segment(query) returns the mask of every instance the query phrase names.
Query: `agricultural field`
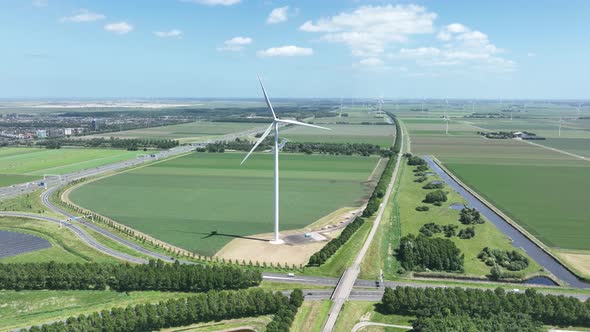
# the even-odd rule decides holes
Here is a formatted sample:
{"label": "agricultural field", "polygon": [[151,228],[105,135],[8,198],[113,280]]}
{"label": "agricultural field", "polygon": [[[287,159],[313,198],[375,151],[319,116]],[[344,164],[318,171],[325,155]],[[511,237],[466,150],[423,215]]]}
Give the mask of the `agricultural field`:
{"label": "agricultural field", "polygon": [[122,161],[136,157],[137,152],[133,151],[102,149],[52,149],[54,150],[31,148],[9,148],[5,147],[0,149],[0,186],[5,186],[40,179],[45,174],[63,174]]}
{"label": "agricultural field", "polygon": [[[271,232],[273,228],[273,168],[271,155],[259,153],[252,156],[245,165],[239,166],[244,153],[193,153],[188,155],[129,171],[84,185],[72,192],[69,198],[75,203],[104,215],[167,242],[204,255],[213,255],[232,239],[246,237],[258,241],[252,235]],[[376,165],[377,157],[281,154],[281,230],[299,229],[340,208],[359,206],[370,190],[367,181]]]}
{"label": "agricultural field", "polygon": [[326,125],[331,131],[301,126],[296,126],[282,130],[281,137],[285,138],[291,141],[304,142],[344,143],[364,143],[375,144],[385,148],[392,146],[395,130],[395,126],[391,125]]}
{"label": "agricultural field", "polygon": [[203,122],[196,122],[165,126],[131,130],[103,134],[99,135],[85,136],[85,138],[90,138],[101,137],[108,138],[112,137],[119,138],[158,139],[174,139],[183,142],[193,141],[217,137],[231,133],[244,131],[256,128],[264,128],[266,124],[256,123],[242,123],[220,122]]}
{"label": "agricultural field", "polygon": [[[419,155],[434,155],[465,183],[475,190],[549,246],[568,249],[590,250],[590,244],[584,236],[590,229],[585,193],[590,184],[590,161],[578,159],[517,140],[493,140],[475,136],[412,135],[412,152]],[[540,144],[553,145],[563,139],[534,142]],[[580,141],[574,141],[566,144],[585,150]]]}

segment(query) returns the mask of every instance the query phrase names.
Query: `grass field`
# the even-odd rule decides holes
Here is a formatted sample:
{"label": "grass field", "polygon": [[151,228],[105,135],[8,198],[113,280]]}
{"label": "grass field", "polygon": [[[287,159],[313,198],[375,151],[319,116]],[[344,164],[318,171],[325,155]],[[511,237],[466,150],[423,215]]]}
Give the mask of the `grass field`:
{"label": "grass field", "polygon": [[[583,237],[590,229],[590,221],[587,206],[586,192],[590,184],[590,162],[576,159],[563,154],[515,140],[492,140],[474,136],[412,135],[412,152],[421,155],[435,155],[459,178],[548,245],[568,249],[590,250],[590,243]],[[537,143],[558,148],[581,154],[588,153],[588,139],[558,138],[551,138]]]}
{"label": "grass field", "polygon": [[194,122],[182,124],[132,130],[89,136],[85,138],[102,137],[107,138],[111,137],[122,138],[141,138],[164,139],[174,139],[182,141],[188,141],[208,137],[213,137],[260,127],[261,128],[265,127],[265,124],[257,123],[241,123],[219,122]]}
{"label": "grass field", "polygon": [[391,125],[326,125],[332,131],[328,131],[319,129],[300,126],[296,126],[286,129],[281,132],[281,136],[292,141],[303,142],[349,143],[366,143],[379,145],[386,148],[391,146],[394,138],[395,127]]}
{"label": "grass field", "polygon": [[0,263],[46,262],[52,260],[65,263],[76,262],[121,262],[115,258],[102,253],[90,247],[77,238],[73,233],[52,223],[48,222],[30,219],[1,217],[0,220],[0,229],[3,230],[13,231],[35,235],[48,240],[53,245],[49,248],[14,256],[1,258]]}
{"label": "grass field", "polygon": [[133,158],[137,155],[136,151],[115,150],[101,149],[58,149],[54,150],[31,148],[5,148],[0,148],[0,186],[5,186],[39,179],[45,174],[63,174],[113,163]]}
{"label": "grass field", "polygon": [[[411,326],[411,320],[415,318],[411,316],[391,315],[385,315],[375,311],[377,302],[361,301],[349,301],[344,304],[334,329],[336,331],[351,331],[355,324],[361,321],[366,321],[407,326]],[[359,331],[407,331],[407,329],[398,329],[378,327],[368,327]]]}
{"label": "grass field", "polygon": [[71,316],[76,316],[83,313],[89,313],[110,308],[148,302],[154,302],[187,295],[182,293],[152,292],[134,292],[124,293],[109,291],[57,291],[44,290],[40,291],[0,291],[0,331],[11,331],[17,328],[65,319]]}
{"label": "grass field", "polygon": [[305,301],[299,309],[290,330],[292,332],[320,332],[324,321],[327,317],[331,305],[331,301],[325,300],[320,301]]}
{"label": "grass field", "polygon": [[[273,198],[273,179],[272,156],[268,154],[254,154],[245,165],[239,166],[244,153],[211,154],[207,153],[194,153],[189,155],[117,175],[82,186],[71,194],[71,199],[76,203],[170,243],[203,254],[212,255],[233,238],[256,234],[272,232]],[[282,154],[281,159],[281,229],[295,229],[303,227],[344,206],[358,206],[362,197],[368,196],[367,180],[377,162],[377,158],[358,157]]]}

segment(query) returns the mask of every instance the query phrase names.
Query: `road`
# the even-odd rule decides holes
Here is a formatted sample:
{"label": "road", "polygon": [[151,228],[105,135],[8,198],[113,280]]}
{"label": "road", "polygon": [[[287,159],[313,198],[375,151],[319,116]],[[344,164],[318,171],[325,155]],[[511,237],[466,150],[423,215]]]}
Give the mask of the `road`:
{"label": "road", "polygon": [[352,328],[351,332],[356,332],[365,327],[370,326],[374,326],[389,327],[410,330],[414,327],[410,326],[400,325],[371,322],[360,322],[356,324]]}
{"label": "road", "polygon": [[352,265],[345,270],[337,285],[332,297],[333,303],[322,331],[327,332],[332,331],[343,305],[348,299],[360,272],[360,266],[367,251],[380,224],[384,212],[394,187],[402,157],[404,142],[403,128],[400,133],[395,133],[400,135],[401,140],[400,151],[397,158],[395,167],[392,176],[382,203],[379,209],[369,234],[363,246],[357,255]]}

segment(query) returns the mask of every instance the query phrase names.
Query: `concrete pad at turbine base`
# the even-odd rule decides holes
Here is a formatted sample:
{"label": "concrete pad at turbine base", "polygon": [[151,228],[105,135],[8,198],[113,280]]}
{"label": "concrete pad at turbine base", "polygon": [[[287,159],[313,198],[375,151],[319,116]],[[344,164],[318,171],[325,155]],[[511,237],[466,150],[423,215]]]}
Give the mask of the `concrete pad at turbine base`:
{"label": "concrete pad at turbine base", "polygon": [[279,240],[272,240],[268,242],[271,244],[276,245],[285,244],[285,241],[281,239],[277,239]]}

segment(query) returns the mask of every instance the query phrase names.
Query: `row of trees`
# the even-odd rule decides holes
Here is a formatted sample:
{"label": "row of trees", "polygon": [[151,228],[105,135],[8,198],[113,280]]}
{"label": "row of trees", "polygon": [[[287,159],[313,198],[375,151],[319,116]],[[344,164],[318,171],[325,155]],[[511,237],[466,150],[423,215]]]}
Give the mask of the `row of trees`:
{"label": "row of trees", "polygon": [[[332,240],[319,251],[312,255],[308,263],[308,266],[319,266],[326,262],[340,247],[344,245],[361,226],[364,222],[364,218],[367,218],[373,215],[378,209],[383,200],[392,177],[397,157],[392,155],[389,159],[384,170],[367,203],[367,205],[363,211],[362,218],[358,217],[344,229],[338,238]],[[401,136],[397,134],[394,146],[399,141],[401,141]],[[395,121],[396,125],[398,125],[398,121],[393,117]]]}
{"label": "row of trees", "polygon": [[399,287],[385,289],[380,309],[387,314],[415,315],[419,317],[444,317],[462,315],[487,319],[503,313],[518,313],[530,316],[533,320],[549,325],[590,327],[590,302],[583,302],[576,298],[567,296],[546,295],[538,293],[532,289],[528,289],[523,293],[506,292],[502,287],[492,290],[453,288],[428,288]]}
{"label": "row of trees", "polygon": [[179,141],[168,139],[124,139],[112,137],[108,139],[104,138],[82,139],[53,138],[39,141],[35,144],[51,149],[59,148],[62,146],[78,146],[90,148],[109,148],[124,149],[132,151],[136,151],[142,149],[154,148],[157,149],[169,149],[179,145]]}
{"label": "row of trees", "polygon": [[266,326],[266,332],[289,332],[291,326],[299,307],[301,306],[304,300],[303,292],[299,289],[295,289],[290,295],[288,304],[282,305],[274,316],[272,321]]}
{"label": "row of trees", "polygon": [[[248,290],[229,291],[201,293],[187,298],[172,299],[154,304],[150,303],[135,305],[96,312],[89,315],[82,315],[53,323],[21,330],[21,332],[51,332],[74,331],[97,332],[139,332],[159,330],[166,328],[184,326],[196,323],[273,314],[275,319],[269,325],[278,326],[268,331],[281,332],[287,332],[291,324],[285,318],[284,309],[294,307],[301,303],[292,296],[290,300],[279,292],[273,293],[259,289],[252,289]],[[280,319],[280,324],[275,324],[276,319]],[[301,295],[301,291],[293,292]]]}
{"label": "row of trees", "polygon": [[364,218],[358,216],[353,222],[349,223],[338,237],[331,240],[322,248],[311,256],[308,263],[308,266],[319,266],[326,262],[339,248],[345,244],[364,223]]}
{"label": "row of trees", "polygon": [[367,203],[367,205],[363,212],[363,217],[369,217],[373,215],[378,209],[383,200],[392,177],[397,157],[392,156],[388,161],[384,170]]}
{"label": "row of trees", "polygon": [[517,313],[510,314],[506,313],[496,315],[492,315],[486,318],[472,317],[465,315],[446,316],[426,317],[422,316],[413,321],[413,332],[437,332],[460,331],[487,332],[537,332],[546,331],[540,322],[534,320],[528,315]]}
{"label": "row of trees", "polygon": [[422,225],[419,231],[423,236],[431,237],[439,233],[444,233],[445,237],[451,237],[456,235],[456,230],[459,229],[457,225],[450,224],[444,225],[439,225],[433,222]]}
{"label": "row of trees", "polygon": [[260,271],[256,269],[247,269],[229,266],[182,265],[177,262],[173,264],[167,264],[160,261],[151,261],[147,264],[141,265],[95,263],[57,263],[52,261],[48,263],[20,263],[0,264],[0,289],[25,290],[51,289],[56,290],[98,290],[111,289],[119,291],[145,291],[150,290],[192,292],[202,292],[217,289],[240,289],[258,285],[263,280]]}
{"label": "row of trees", "polygon": [[402,140],[401,138],[402,134],[402,129],[399,121],[394,114],[390,112],[386,112],[387,115],[394,121],[396,128],[396,136],[393,147],[392,149],[394,153],[400,153]]}
{"label": "row of trees", "polygon": [[410,234],[401,238],[399,248],[397,251],[397,256],[403,268],[407,270],[418,271],[425,270],[453,272],[464,272],[464,256],[456,246],[454,242],[448,239],[438,238],[432,238],[421,235],[417,236]]}

